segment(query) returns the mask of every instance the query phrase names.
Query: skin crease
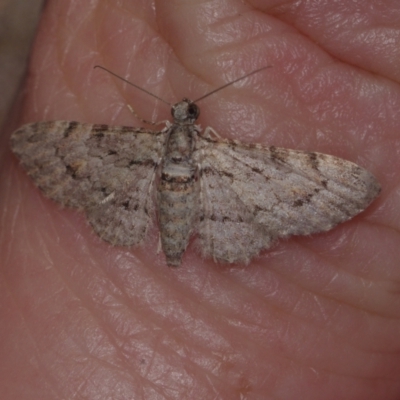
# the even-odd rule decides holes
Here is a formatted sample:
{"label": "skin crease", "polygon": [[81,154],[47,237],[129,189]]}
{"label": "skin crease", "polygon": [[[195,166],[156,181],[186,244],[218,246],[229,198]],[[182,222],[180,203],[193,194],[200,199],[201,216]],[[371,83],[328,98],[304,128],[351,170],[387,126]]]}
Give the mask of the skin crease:
{"label": "skin crease", "polygon": [[[399,224],[400,114],[399,57],[400,5],[395,1],[324,2],[234,1],[107,1],[48,0],[31,55],[28,77],[2,137],[1,221],[0,328],[0,391],[2,399],[181,399],[388,400],[400,398],[400,249]],[[152,229],[149,238],[141,248],[113,248],[96,237],[80,212],[62,208],[39,193],[8,149],[9,133],[24,123],[41,120],[62,119],[111,124],[142,125],[126,108],[129,103],[142,118],[157,120],[169,118],[169,108],[93,66],[100,64],[172,102],[197,97],[265,64],[274,66],[200,102],[202,127],[211,126],[222,136],[253,142],[328,153],[351,160],[373,172],[382,184],[382,194],[363,214],[327,233],[282,241],[248,265],[220,265],[201,259],[191,245],[178,269],[167,268],[162,254],[157,254],[157,229]]]}

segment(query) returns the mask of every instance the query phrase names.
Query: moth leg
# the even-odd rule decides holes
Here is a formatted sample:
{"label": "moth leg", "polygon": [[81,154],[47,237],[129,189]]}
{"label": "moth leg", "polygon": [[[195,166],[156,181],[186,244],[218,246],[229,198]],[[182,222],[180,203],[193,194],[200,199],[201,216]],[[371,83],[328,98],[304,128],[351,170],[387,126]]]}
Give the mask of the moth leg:
{"label": "moth leg", "polygon": [[211,132],[214,136],[214,138],[221,139],[223,139],[222,138],[217,131],[212,128],[213,127],[207,126],[209,127],[206,127],[202,136],[205,137],[212,139],[213,138],[211,134],[210,134]]}
{"label": "moth leg", "polygon": [[115,193],[114,191],[112,192],[106,197],[102,200],[101,199],[100,204],[105,204],[111,201],[115,198]]}
{"label": "moth leg", "polygon": [[127,107],[132,114],[142,122],[146,124],[148,124],[154,126],[165,124],[170,121],[167,120],[155,121],[149,121],[140,117],[134,110],[131,105],[127,104]]}
{"label": "moth leg", "polygon": [[158,240],[157,249],[156,253],[158,254],[162,251],[162,247],[161,236],[162,235],[158,234]]}

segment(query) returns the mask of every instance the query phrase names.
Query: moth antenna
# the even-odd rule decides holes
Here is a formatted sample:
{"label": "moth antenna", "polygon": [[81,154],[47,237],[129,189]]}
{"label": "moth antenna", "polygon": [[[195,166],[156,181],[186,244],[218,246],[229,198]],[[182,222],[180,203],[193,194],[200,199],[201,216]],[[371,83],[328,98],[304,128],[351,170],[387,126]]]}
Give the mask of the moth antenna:
{"label": "moth antenna", "polygon": [[272,65],[268,65],[253,71],[245,75],[238,78],[223,85],[200,97],[193,101],[193,102],[197,102],[231,85],[250,76],[268,68],[272,68]]}
{"label": "moth antenna", "polygon": [[104,67],[99,65],[95,65],[93,69],[98,68],[102,69],[112,75],[116,77],[134,87],[151,96],[170,106],[172,106],[172,104],[168,102],[154,94],[139,86],[129,81],[113,72],[108,69]]}

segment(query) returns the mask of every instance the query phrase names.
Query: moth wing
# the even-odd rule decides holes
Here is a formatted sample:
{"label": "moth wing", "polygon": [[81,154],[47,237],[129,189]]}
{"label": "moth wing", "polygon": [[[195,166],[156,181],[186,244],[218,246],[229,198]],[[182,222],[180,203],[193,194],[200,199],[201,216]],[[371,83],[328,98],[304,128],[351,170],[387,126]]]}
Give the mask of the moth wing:
{"label": "moth wing", "polygon": [[49,121],[25,125],[12,134],[11,141],[12,150],[20,159],[23,166],[39,188],[43,191],[46,196],[66,206],[85,210],[91,225],[101,238],[116,245],[134,245],[140,243],[145,237],[154,216],[154,203],[153,186],[155,173],[161,157],[165,137],[164,133],[122,126],[118,127],[65,121]]}
{"label": "moth wing", "polygon": [[330,155],[257,145],[251,145],[225,140],[215,140],[201,136],[197,142],[195,157],[200,167],[201,202],[198,226],[198,239],[204,255],[225,262],[246,262],[263,248],[269,248],[276,238],[294,235],[306,235],[331,229],[336,225],[351,218],[365,209],[380,192],[380,185],[371,173],[351,162]]}
{"label": "moth wing", "polygon": [[247,263],[264,248],[269,248],[275,238],[260,224],[256,222],[250,208],[244,202],[239,195],[221,176],[221,171],[207,167],[202,169],[200,181],[200,195],[199,216],[197,224],[197,236],[196,241],[199,246],[204,257],[211,257],[216,261],[231,263],[236,262]]}

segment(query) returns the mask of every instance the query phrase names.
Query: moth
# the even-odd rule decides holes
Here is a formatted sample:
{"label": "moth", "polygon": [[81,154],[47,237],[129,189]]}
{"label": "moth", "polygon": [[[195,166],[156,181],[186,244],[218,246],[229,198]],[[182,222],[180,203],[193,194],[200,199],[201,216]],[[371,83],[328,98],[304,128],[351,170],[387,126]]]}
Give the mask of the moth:
{"label": "moth", "polygon": [[[204,132],[195,123],[199,115],[199,108],[194,101],[185,98],[171,107],[173,121],[158,131],[142,128],[81,123],[73,121],[55,121],[35,122],[23,126],[11,135],[11,147],[30,177],[46,196],[65,206],[84,211],[95,232],[104,240],[116,246],[137,246],[144,241],[152,224],[158,219],[161,244],[168,266],[179,266],[192,235],[203,256],[225,263],[247,263],[262,250],[270,248],[276,239],[297,235],[306,235],[327,231],[363,211],[379,194],[380,186],[373,174],[353,163],[330,155],[241,142],[234,140],[221,139],[208,128]],[[243,78],[242,77],[208,94],[201,99]]]}

